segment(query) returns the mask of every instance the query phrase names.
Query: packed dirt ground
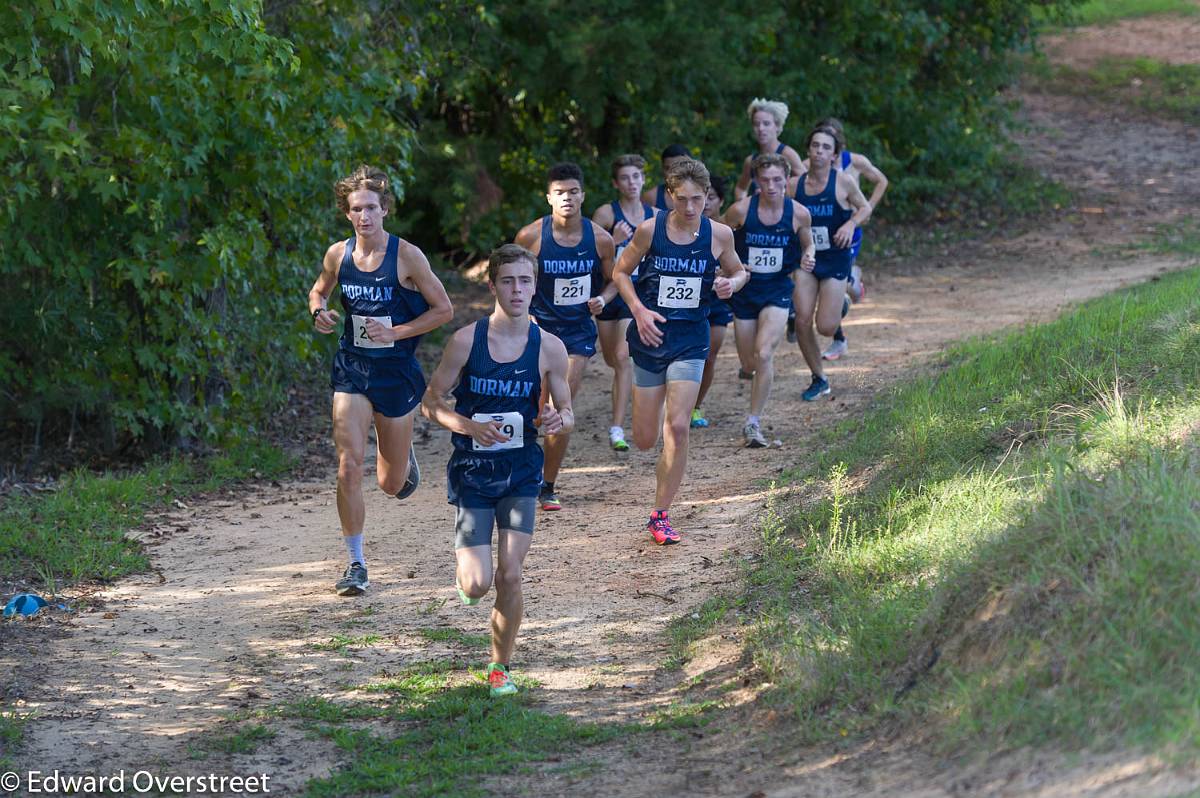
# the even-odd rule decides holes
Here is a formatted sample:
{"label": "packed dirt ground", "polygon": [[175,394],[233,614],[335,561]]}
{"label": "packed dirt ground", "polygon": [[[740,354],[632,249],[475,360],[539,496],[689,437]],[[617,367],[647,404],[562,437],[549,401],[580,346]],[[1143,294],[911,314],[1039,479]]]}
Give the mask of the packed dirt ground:
{"label": "packed dirt ground", "polygon": [[[946,244],[926,240],[914,251],[888,252],[864,261],[869,296],[846,320],[851,354],[829,368],[833,397],[810,405],[799,400],[809,376],[795,345],[782,345],[764,433],[779,445],[757,452],[740,447],[749,386],[739,379],[731,329],[706,408],[712,427],[694,431],[687,479],[673,517],[685,543],[664,549],[653,545],[643,527],[653,489],[655,452],[613,453],[606,443],[610,373],[596,357],[575,405],[579,424],[559,484],[564,511],[540,516],[525,578],[527,611],[514,668],[540,681],[535,706],[592,720],[639,720],[681,696],[684,682],[702,693],[736,680],[738,689],[719,693],[731,708],[665,751],[645,751],[621,742],[594,747],[523,776],[498,777],[490,786],[497,795],[718,795],[1061,796],[1174,795],[1200,786],[1200,775],[1137,752],[1071,755],[1050,751],[1018,751],[959,758],[936,757],[920,738],[901,734],[834,747],[796,750],[786,745],[786,722],[753,704],[759,681],[743,661],[737,635],[714,635],[682,672],[663,670],[669,622],[715,593],[736,589],[738,560],[756,550],[756,526],[773,476],[820,448],[823,431],[863,410],[873,396],[957,340],[985,331],[1048,320],[1066,306],[1192,263],[1122,248],[1157,225],[1193,213],[1200,200],[1200,135],[1181,124],[1129,116],[1076,99],[1039,95],[1034,86],[1023,93],[1022,125],[1014,131],[1021,158],[1076,189],[1079,200],[1017,236],[980,218],[977,238]],[[429,643],[419,631],[438,627],[485,634],[487,608],[461,608],[453,591],[452,508],[445,501],[443,465],[449,451],[448,434],[419,420],[417,449],[425,480],[415,497],[400,507],[367,480],[367,548],[373,588],[360,599],[339,599],[330,588],[344,566],[334,502],[332,445],[324,474],[285,484],[265,484],[190,506],[180,503],[142,531],[155,570],[79,598],[77,613],[54,613],[4,627],[0,694],[10,706],[35,714],[15,759],[21,768],[83,773],[170,765],[172,772],[271,773],[274,794],[291,794],[340,763],[336,748],[285,724],[253,754],[189,757],[198,737],[236,709],[264,707],[304,696],[339,693],[333,686],[422,660],[465,657],[454,643]],[[378,643],[344,652],[315,649],[338,634],[380,634]],[[1061,51],[1077,58],[1077,42],[1097,35],[1085,32],[1060,41]]]}

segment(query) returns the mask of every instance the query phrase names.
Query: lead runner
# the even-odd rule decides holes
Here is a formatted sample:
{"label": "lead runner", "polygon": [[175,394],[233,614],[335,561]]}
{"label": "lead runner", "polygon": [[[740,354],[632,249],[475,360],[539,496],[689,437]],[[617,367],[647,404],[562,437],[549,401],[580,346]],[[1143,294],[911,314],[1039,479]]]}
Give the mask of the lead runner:
{"label": "lead runner", "polygon": [[[681,537],[669,522],[669,510],[681,485],[686,467],[691,412],[695,404],[709,346],[708,304],[714,295],[725,300],[745,284],[749,276],[736,255],[732,231],[724,224],[703,215],[710,181],[706,165],[693,159],[674,164],[665,181],[674,208],[640,224],[613,271],[613,279],[635,318],[626,337],[634,363],[633,436],[635,445],[642,450],[656,446],[661,425],[664,443],[656,468],[656,496],[647,528],[658,545],[678,543]],[[639,267],[639,277],[636,288],[630,276]]]}

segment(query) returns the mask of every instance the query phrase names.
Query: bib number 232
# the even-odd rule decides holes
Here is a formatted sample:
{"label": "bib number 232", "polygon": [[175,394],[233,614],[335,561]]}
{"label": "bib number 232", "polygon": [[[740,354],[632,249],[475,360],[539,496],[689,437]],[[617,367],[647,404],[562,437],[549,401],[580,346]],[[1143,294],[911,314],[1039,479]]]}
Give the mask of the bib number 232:
{"label": "bib number 232", "polygon": [[500,431],[510,439],[505,442],[484,446],[473,440],[473,451],[496,451],[523,448],[524,419],[521,413],[517,412],[493,413],[477,413],[471,416],[473,421],[484,423],[495,421],[500,425]]}
{"label": "bib number 232", "polygon": [[698,308],[700,304],[701,282],[701,277],[673,277],[663,276],[660,280],[657,304],[661,307],[668,308]]}

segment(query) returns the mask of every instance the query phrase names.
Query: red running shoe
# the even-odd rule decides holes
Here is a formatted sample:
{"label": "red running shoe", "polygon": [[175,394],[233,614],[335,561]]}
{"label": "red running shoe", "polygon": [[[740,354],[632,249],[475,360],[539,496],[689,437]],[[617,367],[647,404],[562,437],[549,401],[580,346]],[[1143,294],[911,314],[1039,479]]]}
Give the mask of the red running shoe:
{"label": "red running shoe", "polygon": [[666,545],[678,543],[681,539],[680,534],[673,529],[668,518],[667,512],[657,510],[652,512],[647,528],[657,545]]}

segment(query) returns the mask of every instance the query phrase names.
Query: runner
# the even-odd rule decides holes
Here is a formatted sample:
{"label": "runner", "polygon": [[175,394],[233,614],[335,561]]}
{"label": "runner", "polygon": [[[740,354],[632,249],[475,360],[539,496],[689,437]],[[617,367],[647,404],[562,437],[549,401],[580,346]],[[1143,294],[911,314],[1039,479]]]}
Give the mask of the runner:
{"label": "runner", "polygon": [[648,189],[643,193],[642,201],[659,210],[670,210],[673,206],[666,187],[665,177],[674,165],[682,160],[692,158],[689,150],[681,144],[672,144],[663,150],[661,157],[661,165],[664,182],[659,184],[656,188]]}
{"label": "runner", "polygon": [[[625,411],[630,400],[632,385],[632,368],[626,341],[626,332],[632,317],[626,304],[616,291],[615,284],[610,282],[601,295],[606,301],[604,309],[596,318],[599,334],[600,348],[606,363],[613,371],[612,396],[612,414],[609,433],[610,444],[615,451],[623,452],[629,449],[624,433]],[[612,181],[619,194],[619,199],[599,207],[591,219],[612,235],[615,246],[614,262],[618,259],[622,250],[636,228],[641,222],[654,216],[655,210],[640,199],[645,180],[645,161],[640,155],[628,154],[619,157],[612,162]],[[636,266],[632,278],[637,278]]]}
{"label": "runner", "polygon": [[[714,295],[710,299],[708,317],[710,338],[709,343],[709,353],[706,359],[696,405],[691,414],[690,425],[695,428],[707,428],[710,423],[702,411],[701,406],[711,386],[715,372],[716,361],[726,336],[729,323],[733,322],[733,313],[728,302]],[[711,220],[721,221],[722,206],[727,193],[728,184],[725,178],[710,174],[710,186],[706,196],[704,215]]]}
{"label": "runner", "polygon": [[772,153],[755,156],[752,172],[760,191],[733,204],[723,218],[734,231],[737,254],[750,273],[749,283],[729,300],[734,316],[735,338],[743,371],[753,374],[749,414],[743,429],[745,445],[750,448],[765,448],[768,444],[762,433],[760,419],[770,394],[773,381],[773,356],[778,345],[783,340],[792,303],[793,284],[791,273],[801,261],[810,269],[815,265],[815,250],[810,233],[810,216],[805,208],[786,197],[790,166],[782,155]]}
{"label": "runner", "polygon": [[[374,423],[377,441],[376,481],[385,493],[404,500],[415,490],[421,477],[412,445],[413,414],[426,385],[414,352],[421,335],[446,323],[454,316],[450,300],[421,250],[382,228],[394,200],[385,172],[365,165],[334,184],[337,207],[351,223],[355,233],[347,240],[334,243],[325,252],[322,270],[309,293],[308,304],[317,332],[327,334],[342,330],[331,373],[333,436],[338,458],[337,507],[349,564],[334,589],[341,596],[357,596],[370,587],[363,544],[365,509],[362,486],[366,444],[370,426]],[[328,309],[328,299],[339,284],[345,321],[337,311]]]}
{"label": "runner", "polygon": [[[886,175],[861,153],[852,153],[847,150],[844,128],[840,120],[828,116],[817,125],[832,128],[837,136],[841,152],[837,167],[855,180],[857,186],[864,177],[873,187],[868,202],[873,212],[885,194],[889,184]],[[854,303],[861,302],[866,293],[861,269],[856,262],[861,247],[862,229],[856,226],[851,251],[851,274],[846,293]],[[823,359],[832,361],[838,359],[848,351],[848,345],[840,323],[829,346],[822,354]]]}
{"label": "runner", "polygon": [[780,142],[779,138],[782,133],[789,111],[786,103],[762,98],[754,98],[746,109],[759,150],[745,158],[742,171],[735,187],[735,201],[739,201],[747,196],[753,196],[758,190],[752,170],[752,162],[757,155],[774,153],[782,156],[787,160],[792,174],[798,174],[803,171],[801,157],[794,149]]}
{"label": "runner", "polygon": [[804,263],[794,273],[795,286],[793,296],[796,313],[795,325],[797,341],[813,376],[812,383],[802,394],[803,400],[812,401],[832,391],[825,377],[813,323],[821,335],[831,335],[844,315],[845,292],[851,265],[851,248],[855,228],[870,216],[871,207],[852,178],[834,168],[840,155],[840,148],[834,129],[818,125],[809,135],[806,143],[810,170],[796,178],[794,194],[797,201],[809,210],[811,218],[812,239],[816,249],[815,268]]}
{"label": "runner", "polygon": [[[703,213],[710,180],[703,162],[689,160],[676,164],[667,175],[667,186],[675,208],[640,224],[614,270],[614,279],[635,320],[627,335],[634,366],[633,438],[639,449],[655,447],[661,425],[664,443],[656,469],[657,482],[654,508],[647,527],[656,543],[662,545],[680,542],[680,535],[670,524],[668,512],[682,482],[687,460],[690,409],[694,408],[709,344],[707,305],[713,294],[727,299],[749,279],[734,251],[732,231],[722,223],[709,220]],[[641,270],[636,288],[629,275],[638,264]]]}
{"label": "runner", "polygon": [[[596,351],[597,327],[591,316],[601,313],[605,304],[604,297],[593,294],[597,284],[592,275],[603,274],[603,281],[610,281],[614,250],[611,235],[582,215],[584,195],[582,170],[575,163],[559,163],[548,171],[546,198],[552,213],[527,225],[516,236],[515,243],[533,252],[538,259],[538,289],[532,299],[530,313],[540,326],[563,341],[570,358],[569,383],[573,397],[577,396],[587,364]],[[547,435],[545,446],[544,484],[538,498],[542,510],[557,511],[562,507],[556,493],[556,480],[569,443],[569,433]]]}
{"label": "runner", "polygon": [[[456,588],[463,604],[476,605],[493,584],[492,540],[494,527],[499,530],[495,576],[496,596],[491,618],[492,648],[487,678],[493,698],[518,692],[509,670],[517,633],[523,616],[522,567],[532,539],[538,494],[542,479],[543,452],[537,441],[537,424],[546,435],[568,433],[574,424],[567,378],[568,352],[560,339],[530,321],[529,307],[536,288],[536,255],[515,244],[505,244],[491,254],[488,267],[489,287],[496,300],[493,314],[453,333],[421,403],[425,417],[452,431],[453,451],[447,466],[448,501],[457,507],[455,532]],[[539,394],[545,384],[553,401],[539,410]],[[447,401],[452,393],[456,400],[453,410]]]}

